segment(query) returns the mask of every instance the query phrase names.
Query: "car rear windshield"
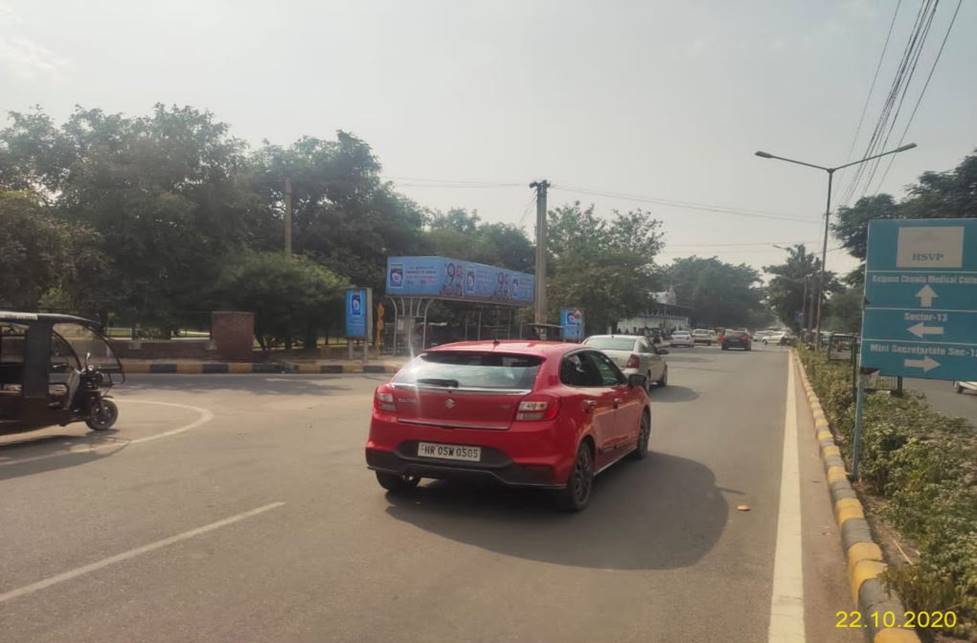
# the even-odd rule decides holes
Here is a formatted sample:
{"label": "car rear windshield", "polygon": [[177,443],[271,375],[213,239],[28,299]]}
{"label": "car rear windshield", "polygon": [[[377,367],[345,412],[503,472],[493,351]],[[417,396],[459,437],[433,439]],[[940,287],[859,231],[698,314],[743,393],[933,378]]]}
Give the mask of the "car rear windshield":
{"label": "car rear windshield", "polygon": [[453,388],[511,389],[532,389],[543,358],[538,356],[465,351],[438,351],[419,355],[395,376],[394,383]]}
{"label": "car rear windshield", "polygon": [[740,338],[748,335],[745,331],[727,331],[727,336],[736,337]]}
{"label": "car rear windshield", "polygon": [[596,337],[588,338],[584,343],[593,348],[600,350],[609,350],[630,351],[634,350],[635,344],[635,340],[632,338],[608,337]]}

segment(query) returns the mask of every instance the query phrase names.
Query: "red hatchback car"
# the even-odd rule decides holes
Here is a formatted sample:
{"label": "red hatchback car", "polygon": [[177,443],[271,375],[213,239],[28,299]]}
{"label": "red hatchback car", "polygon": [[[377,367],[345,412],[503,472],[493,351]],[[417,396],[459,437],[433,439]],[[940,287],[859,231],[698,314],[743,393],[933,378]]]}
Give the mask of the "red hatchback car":
{"label": "red hatchback car", "polygon": [[490,477],[509,485],[555,489],[561,507],[576,512],[588,505],[594,476],[629,453],[637,459],[645,458],[651,434],[651,413],[643,374],[626,377],[609,357],[579,344],[531,341],[478,341],[444,345],[422,353],[376,390],[366,455],[367,464],[384,488],[395,492],[416,486],[421,478]]}

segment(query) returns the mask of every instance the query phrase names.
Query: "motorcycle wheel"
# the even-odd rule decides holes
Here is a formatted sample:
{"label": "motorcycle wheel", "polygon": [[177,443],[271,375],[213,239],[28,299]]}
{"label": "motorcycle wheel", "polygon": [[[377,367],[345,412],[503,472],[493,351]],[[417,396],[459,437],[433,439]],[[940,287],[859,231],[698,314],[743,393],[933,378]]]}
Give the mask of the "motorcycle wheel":
{"label": "motorcycle wheel", "polygon": [[118,407],[112,400],[104,399],[93,410],[92,414],[86,421],[87,426],[91,429],[97,431],[104,431],[110,429],[114,424],[118,417]]}

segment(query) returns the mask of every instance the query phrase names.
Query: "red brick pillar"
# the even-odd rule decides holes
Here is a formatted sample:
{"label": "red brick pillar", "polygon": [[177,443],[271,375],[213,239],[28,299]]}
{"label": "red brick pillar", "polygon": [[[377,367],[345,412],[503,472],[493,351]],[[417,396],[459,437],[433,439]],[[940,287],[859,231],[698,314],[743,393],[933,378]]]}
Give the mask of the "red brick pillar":
{"label": "red brick pillar", "polygon": [[212,311],[211,334],[219,356],[222,360],[233,361],[252,361],[254,330],[254,313],[238,311]]}

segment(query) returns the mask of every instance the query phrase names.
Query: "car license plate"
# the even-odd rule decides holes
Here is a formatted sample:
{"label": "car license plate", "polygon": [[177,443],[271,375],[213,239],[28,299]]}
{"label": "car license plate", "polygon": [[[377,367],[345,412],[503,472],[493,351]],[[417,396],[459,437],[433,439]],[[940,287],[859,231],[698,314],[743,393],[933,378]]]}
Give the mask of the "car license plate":
{"label": "car license plate", "polygon": [[426,457],[444,459],[476,462],[480,461],[481,451],[480,447],[476,447],[460,445],[436,444],[434,443],[418,442],[417,455],[420,457]]}

